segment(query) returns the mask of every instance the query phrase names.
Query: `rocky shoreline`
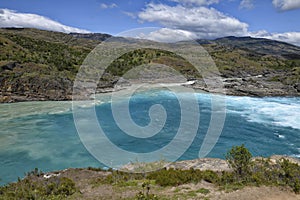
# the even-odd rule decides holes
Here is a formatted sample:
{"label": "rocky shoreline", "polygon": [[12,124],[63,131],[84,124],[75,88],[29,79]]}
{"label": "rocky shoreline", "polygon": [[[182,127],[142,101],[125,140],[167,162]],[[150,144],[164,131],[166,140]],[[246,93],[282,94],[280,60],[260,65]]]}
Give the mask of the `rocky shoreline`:
{"label": "rocky shoreline", "polygon": [[300,84],[290,85],[285,85],[278,81],[268,81],[269,78],[262,75],[255,76],[251,76],[240,78],[223,78],[222,80],[225,87],[220,89],[218,88],[210,90],[207,88],[203,82],[197,83],[192,87],[195,89],[199,89],[207,92],[216,93],[222,93],[223,90],[226,95],[235,96],[239,96],[262,97],[295,97],[300,96]]}
{"label": "rocky shoreline", "polygon": [[[178,161],[170,163],[166,162],[143,163],[136,163],[124,165],[124,166],[120,168],[121,171],[134,172],[141,172],[140,168],[146,169],[148,168],[148,172],[152,170],[147,167],[151,166],[155,170],[165,167],[167,169],[178,169],[182,170],[197,169],[202,171],[209,170],[216,172],[231,171],[231,170],[226,160],[217,158],[197,158],[199,159]],[[287,156],[279,155],[274,155],[269,158],[271,163],[275,164],[282,159],[285,159],[300,166],[300,161],[299,159]],[[258,160],[265,159],[267,158],[259,157],[253,157],[252,159],[253,161]]]}
{"label": "rocky shoreline", "polygon": [[[223,94],[233,96],[267,97],[296,97],[300,96],[300,83],[293,86],[289,85],[285,85],[278,81],[268,81],[269,78],[262,75],[250,76],[242,78],[223,78],[222,80],[224,88],[208,88],[203,80],[194,80],[192,84],[183,85],[190,88],[210,93]],[[32,83],[17,83],[2,86],[2,90],[0,92],[0,103],[8,103],[32,101],[70,101],[73,97],[72,93],[73,91],[72,82],[67,79],[59,81],[50,81],[36,78]],[[114,88],[112,84],[111,84],[97,89],[96,94],[109,93],[125,89],[133,85],[127,83]],[[140,84],[145,82],[138,81]],[[167,81],[166,80],[166,83],[173,84]]]}

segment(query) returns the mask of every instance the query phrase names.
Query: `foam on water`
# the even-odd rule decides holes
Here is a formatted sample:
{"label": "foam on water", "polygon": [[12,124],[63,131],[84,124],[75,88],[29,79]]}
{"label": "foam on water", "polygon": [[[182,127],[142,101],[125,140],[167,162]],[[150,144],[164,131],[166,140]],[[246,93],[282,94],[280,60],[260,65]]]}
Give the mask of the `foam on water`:
{"label": "foam on water", "polygon": [[[25,172],[29,171],[37,167],[43,171],[52,171],[72,167],[105,166],[93,158],[82,145],[76,131],[72,114],[72,102],[25,102],[27,103],[0,104],[0,172],[1,184],[16,180],[18,176],[23,176]],[[266,98],[232,97],[227,96],[227,119],[221,136],[217,144],[209,156],[223,158],[225,152],[234,145],[245,144],[254,155],[265,156],[276,154],[283,154],[300,158],[300,98]],[[100,118],[105,120],[100,124],[113,142],[121,145],[122,148],[138,152],[158,149],[169,142],[176,133],[180,119],[179,105],[173,92],[162,90],[152,90],[135,93],[130,102],[131,115],[136,122],[141,125],[147,125],[149,118],[148,112],[151,105],[162,102],[166,105],[168,113],[167,124],[163,131],[154,138],[143,143],[128,136],[121,132],[112,118],[109,94],[105,94],[93,101],[82,102],[81,109],[86,109],[95,105]],[[212,95],[199,92],[196,96],[198,100],[200,111],[199,131],[193,144],[180,159],[196,159],[208,127],[211,115],[210,107],[212,100]],[[190,93],[182,93],[183,98],[191,98]],[[89,119],[85,119],[84,123],[89,131]]]}
{"label": "foam on water", "polygon": [[283,135],[277,134],[279,133],[275,133],[273,134],[279,138],[284,139],[285,139],[285,136]]}
{"label": "foam on water", "polygon": [[289,127],[295,129],[300,129],[300,98],[260,98],[238,97],[227,97],[228,107],[228,112],[235,112],[240,114],[247,118],[248,122],[253,122],[284,127]]}

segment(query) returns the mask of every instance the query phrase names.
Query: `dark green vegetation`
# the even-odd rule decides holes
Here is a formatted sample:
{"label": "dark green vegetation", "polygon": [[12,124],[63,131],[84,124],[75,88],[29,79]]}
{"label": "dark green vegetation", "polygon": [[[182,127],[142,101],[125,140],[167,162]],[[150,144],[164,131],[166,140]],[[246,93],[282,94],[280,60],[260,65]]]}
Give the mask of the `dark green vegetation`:
{"label": "dark green vegetation", "polygon": [[186,76],[186,78],[200,78],[201,76],[197,71],[197,70],[193,68],[191,64],[186,61],[182,58],[171,52],[164,51],[160,50],[148,49],[139,49],[126,54],[122,56],[111,64],[107,70],[108,73],[114,76],[121,76],[131,69],[134,66],[138,66],[143,64],[147,64],[152,62],[155,63],[168,65],[180,73]]}
{"label": "dark green vegetation", "polygon": [[233,170],[234,174],[235,172],[236,177],[242,178],[245,177],[251,173],[251,160],[252,156],[250,152],[242,145],[243,146],[234,146],[226,155],[226,159],[229,165]]}
{"label": "dark green vegetation", "polygon": [[[31,29],[0,29],[0,102],[7,102],[35,100],[66,100],[71,99],[73,82],[77,72],[83,61],[91,50],[102,41],[110,37],[110,35],[104,34],[69,34]],[[279,82],[287,86],[282,89],[289,90],[288,94],[294,94],[300,91],[299,79],[300,77],[300,47],[295,46],[285,43],[263,39],[243,38],[228,37],[211,41],[205,40],[197,41],[209,52],[224,78],[238,77],[242,78],[252,76],[262,75],[265,81],[272,83]],[[124,55],[113,63],[110,67],[98,86],[103,88],[112,87],[118,78],[134,66],[149,63],[158,63],[167,65],[172,67],[189,79],[201,77],[190,64],[170,52],[166,52],[150,49],[142,49]],[[256,87],[257,84],[251,83]],[[273,94],[276,95],[285,95],[283,94]]]}
{"label": "dark green vegetation", "polygon": [[[265,158],[256,159],[252,159],[251,153],[242,145],[234,147],[226,154],[227,161],[232,170],[231,171],[215,172],[210,170],[202,171],[195,169],[184,170],[176,169],[163,169],[156,171],[141,174],[110,170],[106,171],[95,168],[88,168],[89,172],[94,172],[98,174],[98,177],[93,177],[82,179],[81,181],[88,180],[89,187],[95,188],[99,188],[107,186],[113,186],[115,190],[121,192],[128,189],[134,192],[135,197],[130,199],[169,199],[155,193],[166,190],[171,187],[178,187],[172,192],[175,194],[180,192],[185,188],[179,186],[190,184],[196,185],[205,182],[214,185],[215,188],[229,192],[234,190],[241,189],[246,186],[277,186],[290,188],[296,193],[300,193],[300,166],[285,159],[282,159],[275,162]],[[80,197],[82,194],[78,186],[82,185],[79,178],[80,174],[79,171],[74,173],[74,177],[76,182],[57,173],[57,176],[53,176],[47,179],[43,177],[43,174],[36,169],[31,172],[22,180],[19,179],[18,182],[9,184],[0,188],[0,199],[62,199],[66,198],[71,199]],[[193,191],[189,191],[180,194],[190,197],[197,197],[197,195],[207,195],[211,193],[210,189],[201,187]]]}
{"label": "dark green vegetation", "polygon": [[251,160],[252,156],[250,152],[243,145],[234,147],[226,153],[226,159],[233,172],[227,173],[222,173],[221,184],[226,186],[226,188],[229,183],[229,186],[238,185],[242,186],[249,185],[261,186],[262,185],[285,186],[291,187],[295,193],[300,193],[300,165],[293,163],[286,159],[282,159],[275,163],[271,162],[271,160],[262,158],[261,159]]}
{"label": "dark green vegetation", "polygon": [[22,180],[20,178],[16,183],[12,183],[6,186],[0,187],[0,199],[26,199],[30,200],[37,199],[51,199],[56,200],[63,199],[74,194],[77,190],[74,183],[71,179],[64,177],[52,177],[48,179],[43,179],[40,177],[44,174],[35,169],[34,171],[28,173],[26,178]]}
{"label": "dark green vegetation", "polygon": [[[86,56],[97,43],[88,40],[72,38],[74,37],[66,34],[32,29],[0,29],[0,66],[0,82],[3,101],[6,101],[5,98],[18,101],[18,97],[21,97],[36,100],[50,99],[57,100],[70,99],[67,95],[71,95],[72,83],[79,68]],[[17,96],[14,99],[13,95]]]}
{"label": "dark green vegetation", "polygon": [[299,71],[300,67],[300,48],[286,43],[263,39],[258,39],[247,37],[243,38],[229,37],[218,39],[211,44],[205,46],[213,58],[221,72],[226,77],[245,77],[245,74],[256,75],[260,74],[262,75],[275,74],[269,78],[273,78],[272,81],[279,81],[283,83],[292,85],[298,83],[300,79],[300,75]]}

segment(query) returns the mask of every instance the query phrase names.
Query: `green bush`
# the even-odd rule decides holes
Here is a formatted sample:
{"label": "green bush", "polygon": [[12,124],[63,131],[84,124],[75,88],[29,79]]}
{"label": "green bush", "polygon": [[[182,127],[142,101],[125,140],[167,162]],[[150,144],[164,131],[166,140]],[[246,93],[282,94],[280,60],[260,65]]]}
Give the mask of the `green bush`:
{"label": "green bush", "polygon": [[221,180],[220,179],[217,173],[213,171],[209,170],[205,170],[207,171],[203,171],[202,174],[202,178],[203,180],[208,182],[211,183],[217,183]]}
{"label": "green bush", "polygon": [[187,170],[173,169],[172,168],[168,170],[167,169],[163,169],[159,171],[149,173],[147,177],[147,179],[154,180],[158,185],[163,186],[176,186],[189,183],[197,183],[203,180],[204,180],[211,183],[216,183],[219,181],[219,177],[217,173],[214,172],[209,170],[205,171],[196,170],[192,169]]}
{"label": "green bush", "polygon": [[19,178],[18,182],[9,184],[0,188],[0,199],[22,199],[26,200],[43,199],[62,199],[73,194],[77,191],[75,184],[71,179],[64,177],[53,177],[49,179],[45,180],[36,178],[37,176],[32,175],[22,180]]}
{"label": "green bush", "polygon": [[279,176],[281,179],[282,177],[283,182],[288,185],[293,189],[295,193],[300,193],[300,167],[298,164],[292,163],[288,160],[286,159],[282,159],[280,163],[281,170]]}
{"label": "green bush", "polygon": [[246,179],[251,172],[252,163],[251,161],[252,155],[247,148],[243,145],[239,146],[236,146],[232,147],[232,149],[228,151],[226,155],[226,159],[229,165],[233,170],[236,176],[239,180],[243,180]]}
{"label": "green bush", "polygon": [[70,179],[65,177],[61,177],[63,178],[59,179],[59,182],[55,188],[54,187],[53,194],[56,195],[61,195],[68,196],[74,194],[76,191],[75,183]]}

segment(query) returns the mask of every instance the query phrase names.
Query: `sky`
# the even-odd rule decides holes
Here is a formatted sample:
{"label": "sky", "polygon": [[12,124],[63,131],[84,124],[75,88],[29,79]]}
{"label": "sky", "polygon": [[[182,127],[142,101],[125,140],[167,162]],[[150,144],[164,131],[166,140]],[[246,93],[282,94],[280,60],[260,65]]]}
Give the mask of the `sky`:
{"label": "sky", "polygon": [[90,32],[105,33],[113,35],[117,35],[122,32],[137,28],[154,27],[158,27],[140,35],[138,37],[168,42],[190,39],[213,39],[228,36],[245,36],[260,37],[288,42],[300,46],[300,0],[118,0],[74,0],[70,1],[66,0],[0,0],[0,27],[27,27],[64,32],[77,32],[86,33]]}

